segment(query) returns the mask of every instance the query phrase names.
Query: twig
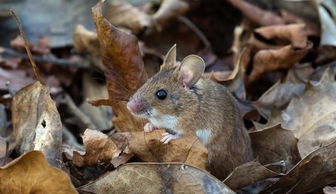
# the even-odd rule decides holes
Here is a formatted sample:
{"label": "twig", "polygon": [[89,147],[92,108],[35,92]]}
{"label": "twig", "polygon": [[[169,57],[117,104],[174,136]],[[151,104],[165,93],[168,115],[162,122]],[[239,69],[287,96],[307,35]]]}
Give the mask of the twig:
{"label": "twig", "polygon": [[33,68],[34,74],[37,80],[44,85],[45,84],[43,80],[41,78],[39,70],[33,58],[32,54],[28,45],[29,45],[29,43],[26,38],[23,30],[22,25],[14,10],[11,9],[9,10],[13,18],[14,18],[17,25],[19,29],[20,34],[23,40],[24,40],[24,44],[28,57],[29,60]]}
{"label": "twig", "polygon": [[[88,62],[75,62],[64,59],[54,58],[48,57],[44,57],[32,55],[33,59],[38,62],[45,62],[50,63],[61,66],[71,66],[81,68],[86,68],[84,69],[90,68],[90,66]],[[1,47],[0,48],[0,54],[9,55],[7,56],[16,57],[20,57],[25,59],[29,59],[29,57],[25,54],[21,53],[9,48]]]}
{"label": "twig", "polygon": [[66,103],[71,113],[78,119],[88,128],[92,129],[96,129],[96,127],[92,122],[90,118],[77,107],[71,97],[67,94],[65,94],[64,100],[65,98],[65,103]]}
{"label": "twig", "polygon": [[186,17],[184,16],[179,16],[178,19],[180,21],[189,27],[201,40],[205,46],[205,48],[211,48],[211,44],[207,38],[201,30],[193,23]]}

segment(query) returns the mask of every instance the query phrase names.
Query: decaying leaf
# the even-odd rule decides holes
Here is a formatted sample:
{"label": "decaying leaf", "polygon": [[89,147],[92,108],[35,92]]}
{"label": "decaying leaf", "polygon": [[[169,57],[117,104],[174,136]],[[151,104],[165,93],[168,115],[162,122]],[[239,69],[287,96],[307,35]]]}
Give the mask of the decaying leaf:
{"label": "decaying leaf", "polygon": [[76,152],[73,153],[73,163],[79,167],[84,166],[88,166],[97,164],[101,162],[109,162],[113,159],[118,157],[121,152],[117,147],[115,143],[106,135],[96,130],[87,129],[84,133],[83,137],[83,142],[86,148],[85,155],[82,156],[80,153]]}
{"label": "decaying leaf", "polygon": [[260,162],[253,161],[241,165],[237,167],[223,182],[225,184],[229,187],[234,190],[236,190],[245,186],[268,178],[272,178],[278,176],[279,176],[279,174],[269,169],[259,163]]}
{"label": "decaying leaf", "polygon": [[272,193],[277,194],[288,193],[295,194],[308,193],[324,187],[331,184],[335,184],[336,170],[336,142],[334,142],[326,146],[322,147],[311,153],[302,160],[289,172],[275,183],[261,193]]}
{"label": "decaying leaf", "polygon": [[130,151],[138,156],[142,161],[151,162],[182,162],[199,168],[204,169],[208,161],[208,154],[207,150],[199,140],[196,136],[186,136],[182,138],[172,141],[167,144],[163,144],[160,140],[162,139],[162,134],[166,131],[162,130],[156,130],[150,133],[140,132],[132,132],[130,138],[129,147]]}
{"label": "decaying leaf", "polygon": [[326,71],[320,82],[307,85],[303,95],[298,98],[293,98],[287,108],[282,114],[282,127],[292,131],[297,139],[298,137],[298,146],[301,157],[305,157],[311,152],[319,148],[332,142],[336,139],[336,129],[335,116],[336,104],[335,100],[336,96],[336,83],[329,73],[329,71]]}
{"label": "decaying leaf", "polygon": [[170,163],[130,163],[120,167],[114,171],[110,172],[104,176],[92,183],[79,187],[78,190],[82,192],[107,193],[175,193],[221,193],[225,194],[234,193],[231,189],[209,174],[192,166],[184,164]]}
{"label": "decaying leaf", "polygon": [[284,161],[285,163],[284,170],[286,171],[290,169],[299,161],[300,161],[300,157],[297,146],[297,140],[294,136],[292,132],[288,130],[282,129],[279,124],[274,126],[258,130],[254,132],[250,132],[251,142],[252,140],[252,145],[255,155],[262,164],[268,164],[280,161]]}
{"label": "decaying leaf", "polygon": [[97,30],[98,39],[100,43],[103,63],[107,70],[104,72],[107,79],[108,91],[110,100],[114,102],[111,103],[114,113],[113,122],[118,131],[135,131],[142,130],[144,125],[144,121],[131,115],[126,107],[125,101],[146,81],[147,77],[136,37],[130,34],[128,34],[119,30],[106,20],[102,14],[102,2],[98,2],[96,6],[92,10],[93,17]]}
{"label": "decaying leaf", "polygon": [[38,81],[29,85],[17,92],[13,99],[12,108],[13,136],[17,144],[16,151],[21,154],[33,150],[40,150],[44,152],[49,163],[54,166],[60,166],[61,157],[60,150],[62,142],[62,125],[58,111],[54,102],[51,98],[47,87],[39,82]]}
{"label": "decaying leaf", "polygon": [[0,193],[4,194],[21,193],[45,193],[66,194],[77,193],[70,180],[67,174],[60,170],[51,166],[49,166],[42,152],[38,151],[32,151],[23,155],[6,165],[0,168]]}

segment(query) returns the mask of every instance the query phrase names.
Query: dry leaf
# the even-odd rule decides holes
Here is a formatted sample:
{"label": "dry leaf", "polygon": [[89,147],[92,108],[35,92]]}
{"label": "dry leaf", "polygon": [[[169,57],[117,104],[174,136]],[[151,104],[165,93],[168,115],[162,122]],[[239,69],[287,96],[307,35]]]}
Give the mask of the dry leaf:
{"label": "dry leaf", "polygon": [[319,148],[332,142],[336,139],[336,125],[335,121],[336,113],[335,114],[336,104],[335,100],[336,96],[336,83],[331,76],[328,71],[326,71],[320,82],[307,85],[303,95],[298,98],[293,98],[287,108],[282,114],[282,127],[292,131],[297,139],[298,137],[298,146],[301,157],[305,157],[311,152]]}
{"label": "dry leaf", "polygon": [[101,132],[95,130],[87,129],[84,133],[83,137],[83,142],[86,148],[85,156],[84,154],[83,157],[80,153],[76,152],[73,153],[73,163],[79,167],[84,166],[90,166],[95,165],[101,162],[109,162],[113,159],[118,157],[121,152],[117,147],[115,143],[106,135]]}
{"label": "dry leaf", "polygon": [[260,97],[257,101],[253,102],[253,105],[264,118],[269,119],[271,116],[272,112],[275,109],[279,110],[283,110],[293,97],[298,96],[299,96],[303,93],[305,86],[304,84],[299,84],[283,83],[283,84],[279,81],[276,83]]}
{"label": "dry leaf", "polygon": [[284,24],[285,21],[279,16],[270,11],[264,10],[246,1],[242,0],[228,0],[231,4],[242,12],[244,16],[253,22],[259,25],[264,26],[272,25],[277,24]]}
{"label": "dry leaf", "polygon": [[336,24],[335,19],[336,15],[334,15],[330,14],[330,10],[336,9],[334,7],[334,5],[330,5],[330,7],[325,3],[322,2],[321,5],[318,6],[318,10],[321,26],[321,30],[322,30],[321,34],[321,38],[320,45],[327,45],[336,46],[336,39],[334,35],[336,32]]}
{"label": "dry leaf", "polygon": [[254,31],[255,35],[261,36],[264,40],[271,41],[279,45],[285,45],[289,43],[291,43],[292,46],[296,48],[305,48],[307,44],[308,39],[307,36],[305,29],[305,25],[303,24],[291,24],[287,25],[280,25],[268,26],[259,28]]}
{"label": "dry leaf", "polygon": [[112,127],[112,108],[109,106],[105,106],[95,107],[88,103],[88,101],[108,98],[107,86],[106,85],[101,83],[96,80],[88,73],[83,73],[82,79],[83,91],[82,90],[83,99],[87,99],[79,106],[80,110],[87,115],[98,130],[109,129]]}
{"label": "dry leaf", "polygon": [[307,54],[308,50],[312,48],[312,43],[308,42],[309,44],[305,45],[307,46],[303,48],[296,48],[291,45],[288,45],[278,49],[261,50],[257,52],[253,59],[253,67],[252,72],[248,75],[247,80],[249,82],[255,81],[257,79],[262,75],[267,72],[274,71],[280,69],[286,69],[291,67],[298,62]]}
{"label": "dry leaf", "polygon": [[332,144],[322,147],[313,152],[307,156],[302,160],[289,172],[275,183],[261,193],[267,194],[270,193],[278,194],[287,193],[295,194],[308,193],[324,187],[330,185],[335,184],[336,170],[336,142],[333,142]]}
{"label": "dry leaf", "polygon": [[333,187],[327,186],[323,188],[323,190],[324,194],[335,194],[336,192],[336,187]]}
{"label": "dry leaf", "polygon": [[92,183],[79,187],[78,190],[82,192],[105,193],[147,193],[149,194],[160,193],[218,193],[229,194],[234,193],[231,189],[209,174],[191,166],[185,164],[167,163],[130,163],[132,164],[127,164],[120,167],[114,171],[110,172],[104,176]]}
{"label": "dry leaf", "polygon": [[149,30],[152,26],[152,20],[151,16],[142,11],[130,4],[126,1],[120,0],[115,0],[108,4],[108,6],[106,12],[106,19],[113,24],[113,25],[131,30],[134,34],[138,34],[143,32],[149,28]]}
{"label": "dry leaf", "polygon": [[23,155],[6,165],[7,166],[0,167],[0,193],[4,194],[21,193],[45,193],[64,194],[77,193],[70,180],[67,174],[60,170],[56,168],[49,166],[42,152],[38,151],[32,151]]}
{"label": "dry leaf", "polygon": [[140,132],[132,132],[129,142],[129,147],[130,151],[139,157],[142,161],[151,162],[182,162],[199,168],[204,169],[208,161],[208,154],[207,150],[199,140],[196,136],[186,136],[176,140],[172,141],[167,144],[163,144],[160,140],[162,139],[162,134],[166,130],[156,130],[150,133]]}
{"label": "dry leaf", "polygon": [[17,92],[13,99],[12,106],[13,138],[14,137],[17,144],[16,151],[21,154],[33,150],[42,150],[46,156],[49,163],[54,166],[60,166],[61,156],[60,150],[62,142],[62,125],[58,111],[54,102],[51,98],[47,87],[38,82],[29,85]]}
{"label": "dry leaf", "polygon": [[144,67],[137,40],[135,36],[126,33],[119,30],[106,20],[102,14],[102,2],[98,2],[96,6],[92,8],[92,13],[94,21],[96,25],[98,39],[100,43],[103,59],[103,63],[106,68],[105,74],[107,81],[109,96],[114,113],[113,122],[118,131],[137,131],[142,130],[145,123],[142,119],[136,118],[127,110],[125,102],[119,101],[121,100],[125,101],[147,80],[147,76]]}
{"label": "dry leaf", "polygon": [[273,178],[274,177],[279,176],[279,174],[275,172],[274,172],[260,164],[260,163],[255,161],[251,161],[251,162],[246,163],[239,166],[223,181],[223,183],[232,189],[235,190],[256,182],[269,178]]}
{"label": "dry leaf", "polygon": [[255,156],[257,157],[261,164],[268,164],[284,160],[285,164],[285,169],[286,171],[292,168],[296,163],[300,161],[300,157],[297,146],[297,140],[294,136],[292,132],[284,129],[282,129],[280,125],[276,125],[271,127],[265,128],[254,132],[250,132],[251,141]]}
{"label": "dry leaf", "polygon": [[175,19],[182,15],[183,15],[189,10],[189,6],[187,2],[179,0],[163,0],[160,6],[160,7],[154,15],[152,16],[156,26],[158,29],[158,31],[160,31],[170,22]]}
{"label": "dry leaf", "polygon": [[77,25],[73,33],[73,45],[77,52],[87,52],[91,54],[89,55],[96,56],[100,56],[100,47],[98,39],[96,33],[87,29],[82,25]]}

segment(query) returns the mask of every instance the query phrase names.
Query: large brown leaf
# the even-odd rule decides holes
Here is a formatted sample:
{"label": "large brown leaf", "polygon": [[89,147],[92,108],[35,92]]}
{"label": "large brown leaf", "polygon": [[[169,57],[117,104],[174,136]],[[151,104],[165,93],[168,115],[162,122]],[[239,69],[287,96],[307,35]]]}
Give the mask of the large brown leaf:
{"label": "large brown leaf", "polygon": [[251,142],[252,140],[252,145],[255,155],[262,164],[268,164],[281,161],[284,161],[285,167],[284,165],[284,170],[287,171],[293,167],[296,163],[300,161],[299,153],[297,147],[297,140],[294,136],[292,132],[288,130],[282,129],[280,125],[277,125],[257,130],[259,131],[250,132]]}
{"label": "large brown leaf", "polygon": [[255,183],[255,182],[263,180],[268,178],[272,178],[278,176],[279,176],[279,174],[265,167],[258,162],[254,161],[253,161],[246,163],[239,166],[222,182],[231,188],[235,190],[243,187],[247,185]]}
{"label": "large brown leaf", "polygon": [[21,193],[45,193],[66,194],[77,193],[70,180],[67,174],[60,170],[56,168],[49,166],[42,152],[38,151],[32,151],[25,154],[6,165],[7,166],[0,167],[0,193],[4,194]]}
{"label": "large brown leaf", "polygon": [[133,163],[124,165],[114,171],[108,173],[104,176],[92,183],[79,187],[78,190],[82,192],[105,193],[147,193],[151,194],[158,193],[201,193],[219,193],[228,194],[234,193],[232,190],[217,179],[205,172],[196,168],[185,164],[169,163],[165,163],[161,164],[157,163]]}
{"label": "large brown leaf", "polygon": [[106,20],[102,14],[102,6],[103,2],[99,2],[96,6],[92,8],[92,14],[96,26],[97,34],[101,49],[103,63],[107,70],[104,72],[107,79],[110,103],[113,109],[114,113],[113,123],[119,131],[134,131],[141,130],[145,122],[141,119],[136,118],[130,114],[126,107],[126,103],[121,101],[121,100],[125,101],[146,81],[147,77],[144,67],[143,61],[140,52],[137,39],[135,36],[126,33],[119,30]]}
{"label": "large brown leaf", "polygon": [[297,139],[298,137],[298,146],[301,156],[305,157],[311,152],[319,148],[332,142],[336,139],[336,110],[336,83],[327,70],[319,83],[307,84],[304,94],[298,98],[293,98],[286,110],[282,114],[282,127],[292,131]]}
{"label": "large brown leaf", "polygon": [[44,152],[49,163],[55,166],[60,166],[61,157],[60,150],[62,142],[62,125],[59,114],[56,107],[55,102],[51,99],[48,88],[37,81],[37,82],[29,85],[17,92],[13,99],[12,108],[13,136],[17,144],[16,150],[21,154],[33,150],[40,150]]}
{"label": "large brown leaf", "polygon": [[320,189],[328,185],[334,185],[336,182],[336,142],[333,142],[332,144],[322,147],[315,151],[310,154],[302,160],[289,172],[278,181],[271,186],[267,189],[261,193],[270,193],[279,194],[283,193],[298,194],[312,192],[318,189]]}

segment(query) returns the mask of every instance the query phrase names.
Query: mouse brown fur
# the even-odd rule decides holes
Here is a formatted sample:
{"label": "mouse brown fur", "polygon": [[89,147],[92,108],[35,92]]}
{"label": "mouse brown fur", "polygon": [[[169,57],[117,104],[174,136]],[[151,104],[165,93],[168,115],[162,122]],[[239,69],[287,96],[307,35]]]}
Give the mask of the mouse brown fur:
{"label": "mouse brown fur", "polygon": [[135,115],[149,120],[144,129],[148,132],[157,128],[162,128],[166,129],[168,133],[164,133],[162,142],[166,143],[189,133],[194,133],[208,149],[209,157],[208,169],[212,174],[221,179],[225,178],[234,168],[253,159],[250,138],[245,128],[235,99],[227,88],[217,83],[202,77],[205,68],[204,61],[199,57],[195,55],[188,56],[180,63],[176,63],[176,47],[174,46],[168,53],[165,58],[164,62],[160,71],[146,82],[132,97],[127,105],[129,110]]}

